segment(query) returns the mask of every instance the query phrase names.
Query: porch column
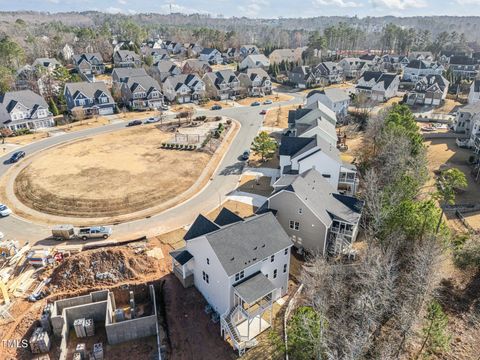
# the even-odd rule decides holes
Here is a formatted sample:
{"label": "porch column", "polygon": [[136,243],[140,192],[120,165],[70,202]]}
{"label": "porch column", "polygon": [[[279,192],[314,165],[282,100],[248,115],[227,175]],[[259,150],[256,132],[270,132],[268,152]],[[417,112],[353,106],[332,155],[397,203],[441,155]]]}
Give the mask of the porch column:
{"label": "porch column", "polygon": [[274,325],[273,327],[272,317],[273,319],[273,293],[270,299],[270,325],[272,328],[273,329]]}

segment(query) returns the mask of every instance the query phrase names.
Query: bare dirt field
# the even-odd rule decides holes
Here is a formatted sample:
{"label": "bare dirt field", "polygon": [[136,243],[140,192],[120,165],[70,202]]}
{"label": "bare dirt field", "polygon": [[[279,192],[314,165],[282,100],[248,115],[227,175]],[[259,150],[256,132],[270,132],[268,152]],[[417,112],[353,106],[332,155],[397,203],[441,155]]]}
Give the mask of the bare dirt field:
{"label": "bare dirt field", "polygon": [[346,136],[345,142],[349,149],[342,150],[340,156],[342,160],[350,164],[353,160],[358,158],[360,154],[360,151],[364,145],[364,133],[358,130],[357,125],[346,125],[338,128],[339,136],[340,137]]}
{"label": "bare dirt field", "polygon": [[100,135],[57,147],[42,154],[21,171],[15,182],[15,194],[24,204],[36,210],[46,213],[64,216],[91,217],[114,216],[145,209],[173,198],[189,189],[198,178],[211,158],[210,154],[204,152],[160,149],[161,143],[169,140],[173,134],[164,132],[155,126],[143,126]]}

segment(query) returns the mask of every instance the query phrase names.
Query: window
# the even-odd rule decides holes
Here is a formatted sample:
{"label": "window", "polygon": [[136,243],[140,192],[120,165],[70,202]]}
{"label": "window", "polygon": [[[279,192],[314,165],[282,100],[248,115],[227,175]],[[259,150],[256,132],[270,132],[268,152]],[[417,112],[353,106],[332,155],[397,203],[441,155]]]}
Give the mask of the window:
{"label": "window", "polygon": [[242,271],[236,274],[235,275],[235,281],[239,281],[239,280],[244,278],[244,272],[242,269]]}
{"label": "window", "polygon": [[207,283],[209,283],[209,275],[207,274],[203,271],[202,270],[203,280]]}
{"label": "window", "polygon": [[209,258],[206,259],[207,264],[209,264]]}
{"label": "window", "polygon": [[273,278],[275,279],[277,276],[277,269],[275,269],[273,273]]}
{"label": "window", "polygon": [[299,228],[299,222],[291,220],[290,219],[290,223],[289,225],[290,229],[297,230],[298,232]]}
{"label": "window", "polygon": [[299,208],[298,211],[299,214],[302,214],[303,210],[302,208]]}
{"label": "window", "polygon": [[283,273],[286,273],[287,271],[287,264],[284,264],[283,269]]}
{"label": "window", "polygon": [[286,248],[284,252],[284,255],[287,255],[288,254],[288,250],[290,249]]}
{"label": "window", "polygon": [[274,262],[275,258],[275,255],[271,255],[271,262]]}

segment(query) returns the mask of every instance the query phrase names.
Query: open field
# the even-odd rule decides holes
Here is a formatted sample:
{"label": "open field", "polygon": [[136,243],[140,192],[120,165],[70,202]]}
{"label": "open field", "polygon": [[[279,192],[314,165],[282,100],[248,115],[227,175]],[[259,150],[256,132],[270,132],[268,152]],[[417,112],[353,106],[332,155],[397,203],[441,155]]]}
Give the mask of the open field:
{"label": "open field", "polygon": [[223,101],[217,100],[209,100],[209,101],[204,103],[199,107],[206,109],[211,109],[211,107],[215,105],[219,105],[223,107],[221,108],[229,108],[233,107],[233,101],[231,100],[225,101],[224,99]]}
{"label": "open field", "polygon": [[280,106],[272,108],[268,111],[264,118],[263,126],[267,127],[288,128],[288,114],[290,110],[294,110],[298,108],[298,105],[289,105],[285,106]]}
{"label": "open field", "polygon": [[57,147],[44,153],[21,171],[15,182],[15,193],[22,202],[33,209],[51,214],[84,217],[121,215],[144,209],[171,199],[189,189],[197,179],[211,158],[209,154],[199,151],[166,150],[160,148],[162,142],[168,141],[171,137],[171,133],[165,133],[155,126],[144,126],[101,135]]}
{"label": "open field", "polygon": [[238,104],[243,105],[250,106],[250,104],[256,101],[262,103],[266,100],[272,100],[272,102],[281,102],[291,100],[293,97],[289,95],[281,93],[275,93],[261,97],[250,97],[242,99],[237,101]]}

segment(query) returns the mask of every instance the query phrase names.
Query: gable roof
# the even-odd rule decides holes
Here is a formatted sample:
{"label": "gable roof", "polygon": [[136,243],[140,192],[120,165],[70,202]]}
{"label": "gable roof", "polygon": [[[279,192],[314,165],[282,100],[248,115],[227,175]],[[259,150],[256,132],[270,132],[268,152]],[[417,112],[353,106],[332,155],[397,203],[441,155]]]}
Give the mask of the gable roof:
{"label": "gable roof", "polygon": [[204,70],[204,68],[210,68],[210,66],[207,61],[203,60],[195,59],[187,59],[184,64],[184,68],[188,65],[193,71],[197,71]]}
{"label": "gable roof", "polygon": [[238,79],[232,69],[227,69],[225,70],[221,70],[213,72],[209,72],[205,74],[212,82],[218,89],[220,87],[219,86],[222,82],[226,82],[227,84],[232,82],[238,80]]}
{"label": "gable roof", "polygon": [[245,61],[250,60],[255,64],[257,65],[268,66],[270,63],[269,59],[263,54],[250,54],[243,60]]}
{"label": "gable roof", "polygon": [[78,65],[81,61],[85,61],[89,63],[95,58],[96,58],[102,63],[103,63],[103,59],[100,53],[96,52],[94,53],[84,53],[76,55],[73,56],[74,60]]}
{"label": "gable roof", "polygon": [[131,57],[135,60],[140,60],[140,56],[133,51],[129,50],[118,50],[114,53],[116,54],[120,57],[121,61],[123,61],[127,60],[127,58]]}
{"label": "gable roof", "polygon": [[74,99],[78,93],[82,93],[89,98],[96,98],[103,93],[108,97],[108,103],[114,103],[110,93],[106,87],[105,83],[102,81],[98,82],[81,82],[69,83],[65,84],[65,89],[68,89]]}
{"label": "gable roof", "polygon": [[247,304],[252,304],[266,295],[274,291],[276,288],[272,282],[260,271],[244,279],[238,283],[233,286],[235,290],[242,298]]}
{"label": "gable roof", "polygon": [[316,146],[316,139],[313,137],[298,137],[282,136],[279,149],[279,155],[294,157],[299,155],[309,150]]}
{"label": "gable roof", "polygon": [[211,232],[220,229],[220,227],[202,215],[200,214],[196,219],[187,232],[183,238],[186,241],[193,239]]}
{"label": "gable roof", "polygon": [[220,226],[223,226],[235,223],[240,221],[244,221],[243,218],[242,218],[228,209],[224,207],[223,207],[220,212],[217,216],[214,221],[214,223]]}
{"label": "gable roof", "polygon": [[326,96],[333,102],[339,102],[343,101],[350,100],[350,96],[347,93],[347,92],[341,89],[335,88],[327,88],[323,90],[316,90],[310,91],[307,95],[307,99],[316,94],[321,94]]}
{"label": "gable roof", "polygon": [[193,258],[193,254],[192,256],[191,254],[185,247],[169,253],[180,265],[183,265]]}
{"label": "gable roof", "polygon": [[172,72],[176,69],[180,69],[179,68],[175,63],[170,60],[161,60],[163,61],[159,61],[153,65],[156,67],[160,73],[171,72]]}
{"label": "gable roof", "polygon": [[203,83],[203,82],[200,78],[200,77],[195,74],[180,74],[176,75],[170,76],[165,79],[164,83],[169,82],[174,89],[177,90],[183,85],[185,85],[189,87],[193,87],[197,85],[199,83]]}
{"label": "gable roof", "polygon": [[[383,82],[384,88],[385,90],[389,88],[392,83],[398,76],[397,74],[389,73],[385,73],[373,71],[367,71],[363,74],[362,78],[364,81],[369,82],[373,79],[373,81],[374,79],[376,84]],[[358,88],[365,88],[365,86],[357,85]]]}
{"label": "gable roof", "polygon": [[208,241],[228,276],[231,276],[246,268],[255,264],[293,244],[272,213],[267,213],[248,218],[241,222],[238,222],[225,226],[218,230],[209,233],[205,235]]}
{"label": "gable roof", "polygon": [[34,92],[30,90],[22,90],[20,91],[14,91],[5,93],[0,95],[0,121],[9,120],[9,114],[17,104],[20,104],[32,111],[33,111],[41,107],[48,110],[48,106],[46,102],[43,97]]}
{"label": "gable roof", "polygon": [[148,75],[144,76],[139,76],[128,78],[128,79],[126,83],[132,92],[135,91],[138,86],[142,87],[146,90],[147,94],[151,91],[154,90],[160,91],[162,89],[161,88],[158,82],[152,77]]}
{"label": "gable roof", "polygon": [[124,68],[114,68],[112,72],[112,76],[115,75],[120,79],[136,77],[141,76],[148,76],[148,75],[144,68],[128,68],[122,67]]}
{"label": "gable roof", "polygon": [[287,191],[294,192],[300,200],[306,204],[322,222],[328,225],[335,219],[342,220],[354,224],[358,223],[364,205],[363,201],[357,199],[353,197],[338,194],[332,186],[319,172],[314,169],[310,169],[295,177],[288,186],[277,191],[277,194],[282,191]]}

